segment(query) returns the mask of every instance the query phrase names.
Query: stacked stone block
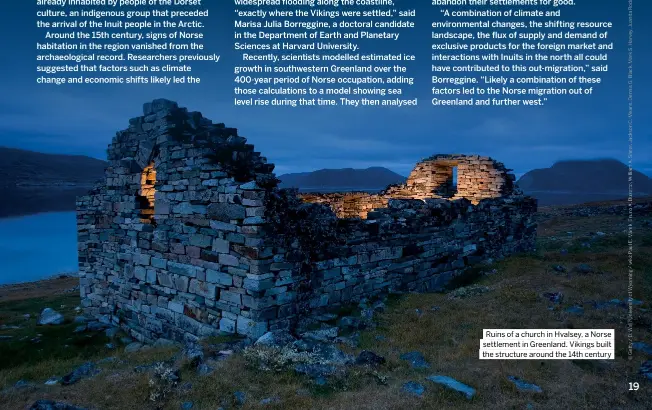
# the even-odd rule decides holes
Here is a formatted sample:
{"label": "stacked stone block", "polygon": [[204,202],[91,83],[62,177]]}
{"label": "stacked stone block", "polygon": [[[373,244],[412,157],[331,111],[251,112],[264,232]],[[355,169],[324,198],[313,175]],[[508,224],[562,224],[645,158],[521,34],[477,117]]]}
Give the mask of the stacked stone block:
{"label": "stacked stone block", "polygon": [[[446,155],[440,154],[425,159],[417,164],[408,177],[406,183],[392,186],[377,194],[361,192],[337,193],[308,193],[299,195],[306,202],[328,204],[339,218],[350,218],[359,217],[365,219],[368,212],[374,209],[386,207],[390,199],[416,199],[441,198],[453,200],[466,199],[477,205],[483,199],[499,198],[521,193],[515,189],[515,176],[500,163],[488,157],[459,155],[460,154]],[[453,168],[457,168],[457,180],[455,184]]]}
{"label": "stacked stone block", "polygon": [[[221,164],[209,158],[214,152],[208,143],[212,140],[223,141],[238,135],[237,131],[204,119],[199,113],[189,113],[170,101],[158,100],[144,106],[144,116],[130,120],[130,128],[117,134],[108,150],[110,163],[104,181],[89,195],[78,199],[78,222],[81,283],[80,290],[86,312],[105,321],[122,325],[141,341],[151,341],[161,337],[179,340],[215,334],[219,330],[248,334],[259,333],[266,325],[258,319],[258,304],[254,302],[256,289],[264,277],[255,258],[261,235],[264,192],[254,181],[236,182]],[[153,171],[155,172],[154,215],[151,222],[142,218],[143,207],[150,206],[139,199],[150,196]]]}
{"label": "stacked stone block", "polygon": [[[422,199],[429,198],[468,199],[475,205],[484,199],[503,197],[521,193],[515,190],[515,177],[503,164],[488,157],[473,155],[468,156],[459,154],[447,155],[440,154],[425,159],[418,164],[408,177],[406,184],[390,188],[386,194],[395,198],[401,197],[406,198]],[[453,167],[457,167],[457,178],[456,184],[453,188]]]}
{"label": "stacked stone block", "polygon": [[[532,249],[537,228],[532,219],[537,205],[532,198],[515,195],[483,200],[474,206],[468,199],[450,200],[428,198],[422,191],[432,185],[429,179],[378,195],[356,193],[314,197],[314,204],[302,202],[294,193],[277,189],[271,166],[233,129],[213,122],[166,99],[145,104],[143,116],[132,119],[128,128],[117,133],[108,150],[109,163],[104,180],[77,202],[80,281],[80,291],[85,312],[107,323],[120,325],[139,341],[150,342],[160,338],[187,341],[224,332],[256,337],[271,329],[292,327],[304,315],[322,311],[395,289],[426,290],[440,288],[453,277],[478,261]],[[492,193],[502,171],[479,157],[466,157],[471,165],[486,166],[468,179],[467,186],[480,186],[485,177]],[[413,173],[415,182],[433,170],[429,162]],[[406,193],[424,195],[426,200],[394,199]],[[461,158],[454,158],[460,168],[464,163]]]}
{"label": "stacked stone block", "polygon": [[319,203],[328,205],[339,218],[366,218],[367,213],[377,208],[382,208],[387,206],[389,198],[379,194],[371,194],[364,192],[349,192],[345,193],[339,193],[323,194],[319,193],[309,194],[300,194],[301,199],[310,203]]}
{"label": "stacked stone block", "polygon": [[[306,307],[300,310],[313,313],[329,311],[359,300],[398,290],[421,291],[440,291],[455,277],[471,266],[492,259],[497,260],[518,252],[533,251],[536,237],[536,224],[533,217],[536,212],[536,200],[529,197],[486,199],[475,207],[466,199],[452,201],[441,199],[414,200],[410,199],[389,199],[387,207],[368,212],[367,219],[340,220],[333,228],[340,236],[341,241],[320,243],[325,256],[312,263],[310,273],[311,286],[294,297],[292,303],[303,300]],[[284,327],[287,321],[280,314],[277,321],[270,321],[270,328]],[[292,254],[277,255],[278,260],[289,260]],[[279,306],[279,312],[290,311],[289,307]]]}

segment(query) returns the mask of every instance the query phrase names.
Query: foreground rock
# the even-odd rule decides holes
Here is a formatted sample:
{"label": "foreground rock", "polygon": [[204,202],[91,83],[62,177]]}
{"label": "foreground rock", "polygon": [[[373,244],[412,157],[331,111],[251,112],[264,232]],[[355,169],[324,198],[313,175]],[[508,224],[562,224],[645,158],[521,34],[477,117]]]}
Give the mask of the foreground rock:
{"label": "foreground rock", "polygon": [[[322,386],[327,384],[329,379],[333,377],[337,378],[344,377],[348,371],[346,367],[355,363],[355,357],[345,353],[332,343],[319,341],[311,338],[301,339],[288,343],[292,339],[281,333],[269,332],[272,334],[264,335],[252,346],[245,349],[244,354],[247,365],[258,370],[280,372],[291,370],[300,375],[305,375],[318,385]],[[383,358],[371,359],[371,355],[364,355],[370,360],[380,360]]]}
{"label": "foreground rock", "polygon": [[581,306],[571,306],[566,309],[566,312],[577,315],[583,315],[584,311],[584,308]]}
{"label": "foreground rock", "polygon": [[45,308],[42,312],[39,318],[38,323],[40,325],[59,325],[63,323],[64,319],[63,315],[50,308]]}
{"label": "foreground rock", "polygon": [[301,353],[305,353],[310,357],[312,362],[318,362],[324,364],[331,364],[339,366],[342,366],[354,363],[355,359],[353,356],[345,353],[332,343],[325,343],[316,341],[309,339],[302,339],[304,340],[299,340],[292,344],[292,348]]}
{"label": "foreground rock", "polygon": [[510,380],[516,387],[519,391],[527,392],[542,393],[543,391],[540,387],[534,384],[526,382],[514,376],[508,376],[508,380]]}
{"label": "foreground rock", "polygon": [[281,399],[277,396],[273,396],[273,397],[266,398],[261,400],[259,403],[259,404],[264,406],[267,405],[275,404],[280,403]]}
{"label": "foreground rock", "polygon": [[97,321],[92,321],[87,323],[87,330],[90,331],[102,331],[110,327],[108,324]]}
{"label": "foreground rock", "polygon": [[642,352],[648,355],[648,356],[652,356],[652,345],[642,342],[634,342],[632,346],[634,350],[637,350]]}
{"label": "foreground rock", "polygon": [[275,331],[271,331],[266,333],[257,340],[253,345],[262,346],[270,346],[282,347],[287,345],[296,341],[296,338],[287,331],[283,330],[277,330]]}
{"label": "foreground rock", "polygon": [[410,394],[420,397],[424,394],[425,390],[425,386],[421,384],[416,382],[411,381],[406,383],[402,386],[402,390]]}
{"label": "foreground rock", "polygon": [[327,342],[333,341],[339,334],[339,329],[336,327],[330,327],[321,329],[307,332],[302,334],[302,338],[306,339],[310,339],[318,341]]}
{"label": "foreground rock", "polygon": [[473,398],[476,393],[475,389],[452,378],[447,376],[437,375],[433,375],[426,378],[428,380],[441,385],[450,389],[458,392],[464,395],[469,400]]}
{"label": "foreground rock", "polygon": [[30,410],[85,410],[85,409],[65,403],[52,401],[53,400],[39,400],[33,404],[30,408]]}
{"label": "foreground rock", "polygon": [[652,380],[652,360],[648,360],[641,365],[639,372],[645,377],[649,380]]}
{"label": "foreground rock", "polygon": [[91,362],[87,362],[74,370],[70,373],[65,376],[61,379],[61,385],[70,385],[75,383],[82,379],[82,378],[91,377],[99,373],[101,371]]}
{"label": "foreground rock", "polygon": [[370,351],[365,350],[360,353],[356,359],[356,364],[361,365],[366,365],[375,366],[380,365],[385,363],[385,358],[374,353]]}
{"label": "foreground rock", "polygon": [[422,369],[429,368],[430,364],[426,361],[423,355],[420,352],[415,351],[407,353],[400,356],[401,359],[410,362],[413,368]]}
{"label": "foreground rock", "polygon": [[561,303],[563,300],[563,296],[562,292],[544,292],[543,297],[547,299],[551,302],[557,304]]}
{"label": "foreground rock", "polygon": [[204,362],[204,354],[203,350],[200,345],[193,343],[186,345],[182,353],[183,357],[187,359],[193,367],[197,367]]}
{"label": "foreground rock", "polygon": [[125,347],[125,353],[133,353],[139,351],[143,346],[141,343],[137,342],[132,342]]}
{"label": "foreground rock", "polygon": [[575,272],[582,274],[586,274],[593,273],[594,271],[593,267],[587,264],[578,264],[574,269]]}

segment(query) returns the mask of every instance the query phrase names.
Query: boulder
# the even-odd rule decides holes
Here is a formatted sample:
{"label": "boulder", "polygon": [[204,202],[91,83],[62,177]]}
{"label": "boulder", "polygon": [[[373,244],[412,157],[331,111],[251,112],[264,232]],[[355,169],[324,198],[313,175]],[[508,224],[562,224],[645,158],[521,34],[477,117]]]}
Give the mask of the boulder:
{"label": "boulder", "polygon": [[374,352],[363,350],[356,359],[356,364],[361,365],[369,365],[374,366],[379,365],[385,363],[385,358],[374,353]]}
{"label": "boulder", "polygon": [[400,356],[401,359],[410,362],[413,368],[429,368],[430,364],[426,361],[423,355],[420,352],[414,351],[412,352],[406,353]]}
{"label": "boulder", "polygon": [[235,400],[238,405],[243,405],[245,404],[247,400],[247,396],[245,392],[241,391],[235,391],[234,394]]}
{"label": "boulder", "polygon": [[642,342],[634,342],[632,346],[634,350],[637,350],[643,352],[649,356],[652,356],[652,345]]}
{"label": "boulder", "polygon": [[38,322],[39,325],[59,325],[63,323],[64,319],[63,315],[50,308],[45,308],[40,315]]}
{"label": "boulder", "polygon": [[125,352],[128,353],[132,353],[137,351],[141,349],[143,346],[141,343],[137,342],[131,342],[133,343],[129,343],[125,348]]}
{"label": "boulder", "polygon": [[594,270],[590,265],[586,264],[580,264],[576,266],[574,270],[579,273],[583,274],[587,274],[595,272],[594,271]]}
{"label": "boulder", "polygon": [[61,380],[61,385],[70,385],[75,383],[82,379],[82,378],[91,377],[99,373],[101,371],[91,362],[87,362],[77,368],[70,373],[64,376]]}
{"label": "boulder", "polygon": [[330,328],[325,328],[317,330],[306,332],[302,334],[302,338],[310,339],[319,341],[328,342],[334,340],[338,335],[339,329],[336,327],[328,327]]}
{"label": "boulder", "polygon": [[425,386],[419,383],[412,381],[405,383],[402,388],[403,391],[413,395],[421,397],[424,394],[425,390]]}
{"label": "boulder", "polygon": [[566,313],[567,312],[572,314],[581,315],[584,313],[584,308],[581,306],[571,306],[566,309]]}
{"label": "boulder", "polygon": [[336,366],[317,363],[306,363],[296,365],[294,369],[297,374],[303,374],[315,379],[322,377],[326,377],[335,374],[337,370]]}
{"label": "boulder", "polygon": [[464,395],[469,400],[475,395],[476,391],[475,389],[450,377],[446,376],[438,375],[433,375],[426,378],[428,380],[434,383],[439,384],[447,388],[458,392]]}
{"label": "boulder", "polygon": [[264,335],[257,339],[254,345],[260,345],[272,347],[282,347],[294,342],[296,338],[286,330],[276,330],[265,333]]}
{"label": "boulder", "polygon": [[649,380],[652,380],[652,360],[648,360],[642,364],[639,371],[641,374]]}
{"label": "boulder", "polygon": [[199,345],[195,344],[188,344],[185,348],[183,352],[183,356],[195,367],[200,365],[204,360],[204,354],[203,350]]}
{"label": "boulder", "polygon": [[339,326],[343,329],[357,330],[365,327],[363,323],[360,319],[360,318],[352,316],[344,316],[346,317],[342,317],[339,321]]}
{"label": "boulder", "polygon": [[276,396],[271,397],[267,398],[261,400],[259,403],[261,405],[268,405],[273,404],[280,403],[280,397]]}
{"label": "boulder", "polygon": [[115,338],[117,334],[120,330],[120,328],[116,327],[112,327],[105,330],[105,334],[107,338],[111,339]]}

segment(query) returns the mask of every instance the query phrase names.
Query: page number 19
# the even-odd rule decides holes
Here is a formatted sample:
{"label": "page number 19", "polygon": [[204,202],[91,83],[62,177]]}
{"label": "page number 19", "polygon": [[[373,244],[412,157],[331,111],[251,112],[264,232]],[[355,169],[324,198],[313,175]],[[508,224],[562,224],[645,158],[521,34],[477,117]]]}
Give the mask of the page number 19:
{"label": "page number 19", "polygon": [[639,390],[639,386],[640,387],[638,382],[629,382],[629,390],[631,391],[635,391]]}

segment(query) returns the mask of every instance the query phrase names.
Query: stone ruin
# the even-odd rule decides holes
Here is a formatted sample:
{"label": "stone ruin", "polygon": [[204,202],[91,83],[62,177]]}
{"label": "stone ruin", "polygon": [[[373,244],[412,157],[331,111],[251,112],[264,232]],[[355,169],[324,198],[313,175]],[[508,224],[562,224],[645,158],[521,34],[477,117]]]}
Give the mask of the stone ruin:
{"label": "stone ruin", "polygon": [[536,200],[521,194],[505,166],[485,157],[456,155],[431,157],[418,164],[404,185],[391,186],[379,194],[360,193],[299,195],[296,190],[278,188],[272,165],[234,130],[161,98],[144,105],[144,115],[130,120],[128,128],[117,133],[108,149],[109,164],[104,178],[89,194],[77,199],[80,289],[84,313],[108,324],[120,326],[140,342],[150,343],[160,338],[187,342],[224,332],[255,338],[269,330],[294,328],[300,319],[394,291],[439,291],[471,265],[534,249]]}
{"label": "stone ruin", "polygon": [[466,199],[476,206],[482,200],[523,194],[515,186],[515,177],[503,164],[488,157],[459,155],[436,155],[425,159],[417,164],[410,174],[405,184],[390,186],[380,193],[371,195],[365,192],[357,192],[318,194],[301,194],[302,201],[314,203],[321,203],[329,205],[339,218],[367,217],[367,213],[377,208],[387,208],[390,199],[434,199],[438,198],[451,200]]}

